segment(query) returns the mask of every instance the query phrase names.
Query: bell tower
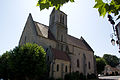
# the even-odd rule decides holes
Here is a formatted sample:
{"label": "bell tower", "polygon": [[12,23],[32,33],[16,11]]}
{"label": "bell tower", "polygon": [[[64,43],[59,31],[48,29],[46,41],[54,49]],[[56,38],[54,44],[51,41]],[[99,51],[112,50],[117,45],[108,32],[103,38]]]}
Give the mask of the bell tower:
{"label": "bell tower", "polygon": [[67,15],[63,12],[59,10],[55,10],[55,8],[54,8],[51,13],[50,16],[49,24],[49,28],[52,33],[57,41],[66,42],[67,28]]}

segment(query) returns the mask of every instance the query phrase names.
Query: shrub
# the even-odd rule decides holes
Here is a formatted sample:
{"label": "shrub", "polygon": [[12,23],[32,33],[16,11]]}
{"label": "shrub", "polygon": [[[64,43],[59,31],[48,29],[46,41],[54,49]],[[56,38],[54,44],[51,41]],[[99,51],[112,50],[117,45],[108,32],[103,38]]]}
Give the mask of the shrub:
{"label": "shrub", "polygon": [[97,79],[97,77],[93,72],[92,74],[88,74],[87,77],[87,79]]}
{"label": "shrub", "polygon": [[84,73],[80,73],[77,71],[78,72],[73,72],[65,75],[64,80],[86,80],[86,76],[84,75],[82,74]]}
{"label": "shrub", "polygon": [[57,78],[59,79],[55,79],[58,80],[64,80],[61,78]]}

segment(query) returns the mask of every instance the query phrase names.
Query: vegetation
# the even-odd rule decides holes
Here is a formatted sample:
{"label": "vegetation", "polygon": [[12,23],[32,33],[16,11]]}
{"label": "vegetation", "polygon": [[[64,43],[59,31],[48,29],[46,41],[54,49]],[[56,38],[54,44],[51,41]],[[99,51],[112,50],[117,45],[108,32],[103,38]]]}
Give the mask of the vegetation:
{"label": "vegetation", "polygon": [[94,74],[89,74],[86,76],[82,74],[84,73],[80,73],[77,71],[78,72],[73,72],[65,75],[64,80],[90,80],[97,79],[97,76]]}
{"label": "vegetation", "polygon": [[103,0],[95,0],[96,4],[95,4],[94,8],[97,8],[100,15],[101,16],[105,17],[104,16],[108,13],[108,14],[112,14],[111,13],[115,15],[113,16],[118,16],[116,20],[118,20],[120,17],[120,13],[119,15],[120,9],[120,0],[105,0],[107,1]]}
{"label": "vegetation", "polygon": [[45,79],[46,71],[47,71],[46,68],[47,68],[46,65],[46,54],[43,48],[42,47],[37,45],[38,44],[32,44],[28,43],[22,46],[19,46],[10,51],[3,54],[0,58],[0,78],[3,78],[5,80],[9,79],[12,80],[34,80],[32,79],[38,80],[43,79],[41,80]]}
{"label": "vegetation", "polygon": [[[105,70],[104,69],[106,65],[110,65],[112,67],[116,67],[119,63],[119,57],[118,59],[115,55],[105,54],[104,53],[103,57],[95,56],[96,60],[97,72],[99,74],[103,73],[101,72]],[[117,74],[117,73],[116,72],[116,74]]]}
{"label": "vegetation", "polygon": [[105,65],[105,60],[102,58],[96,58],[96,63],[97,69],[97,73],[100,74],[102,73],[102,70],[103,72],[105,67],[106,63]]}
{"label": "vegetation", "polygon": [[112,67],[116,67],[119,63],[119,58],[118,58],[114,55],[106,54],[105,53],[103,57],[105,60],[106,64],[110,65]]}
{"label": "vegetation", "polygon": [[[95,3],[94,8],[97,8],[100,15],[101,16],[105,17],[104,16],[108,13],[109,14],[113,13],[111,14],[114,14],[114,16],[118,16],[117,19],[119,19],[120,17],[119,13],[120,11],[120,0],[105,0],[107,1],[103,0],[95,0],[96,4]],[[68,2],[74,2],[74,0],[38,0],[37,6],[41,7],[40,8],[40,10],[42,10],[46,8],[47,9],[49,9],[49,7],[56,7],[54,8],[58,9],[64,4]]]}
{"label": "vegetation", "polygon": [[38,0],[37,6],[41,7],[40,8],[40,10],[42,10],[46,8],[47,9],[49,9],[49,7],[56,7],[54,8],[58,9],[64,4],[68,2],[74,2],[74,0]]}

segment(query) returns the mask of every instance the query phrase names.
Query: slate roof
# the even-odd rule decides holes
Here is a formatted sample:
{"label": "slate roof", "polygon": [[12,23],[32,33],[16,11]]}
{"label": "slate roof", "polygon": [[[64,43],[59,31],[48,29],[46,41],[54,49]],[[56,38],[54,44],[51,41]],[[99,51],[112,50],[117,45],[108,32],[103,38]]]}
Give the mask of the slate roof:
{"label": "slate roof", "polygon": [[53,35],[49,29],[48,26],[45,25],[38,22],[34,21],[35,24],[37,29],[37,34],[46,38],[48,38],[52,40],[55,40],[56,41]]}
{"label": "slate roof", "polygon": [[70,35],[67,35],[67,43],[81,48],[86,50],[90,50],[94,52],[93,50],[83,38],[82,36],[80,39],[74,37]]}
{"label": "slate roof", "polygon": [[[74,37],[70,35],[67,35],[67,42],[66,43],[79,47],[82,49],[90,51],[91,51],[95,52],[93,50],[89,45],[84,39],[82,36],[80,39]],[[35,24],[37,29],[37,34],[46,38],[56,41],[53,35],[49,29],[49,27],[45,25],[38,22],[34,21]]]}
{"label": "slate roof", "polygon": [[54,59],[58,59],[67,61],[71,61],[70,60],[68,56],[67,53],[64,52],[56,49],[52,48],[52,52],[54,56]]}

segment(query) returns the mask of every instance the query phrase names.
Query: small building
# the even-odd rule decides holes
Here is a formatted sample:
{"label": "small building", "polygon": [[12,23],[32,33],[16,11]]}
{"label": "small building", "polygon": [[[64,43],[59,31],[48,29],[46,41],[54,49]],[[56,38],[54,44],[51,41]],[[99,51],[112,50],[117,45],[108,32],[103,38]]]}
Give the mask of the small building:
{"label": "small building", "polygon": [[104,75],[116,75],[120,74],[120,69],[117,68],[119,67],[111,67],[110,65],[106,65],[104,71],[103,70]]}
{"label": "small building", "polygon": [[50,15],[49,27],[41,23],[34,21],[31,14],[29,14],[28,18],[21,36],[19,43],[19,45],[22,45],[29,42],[30,43],[35,43],[39,45],[43,46],[43,47],[47,53],[47,60],[49,75],[50,77],[59,78],[64,78],[64,76],[66,73],[75,72],[77,71],[84,74],[85,75],[89,74],[96,73],[96,69],[94,56],[94,52],[92,48],[89,45],[84,39],[82,36],[80,39],[79,39],[68,34],[67,19],[67,15],[63,12],[62,11],[53,9],[53,10]]}

